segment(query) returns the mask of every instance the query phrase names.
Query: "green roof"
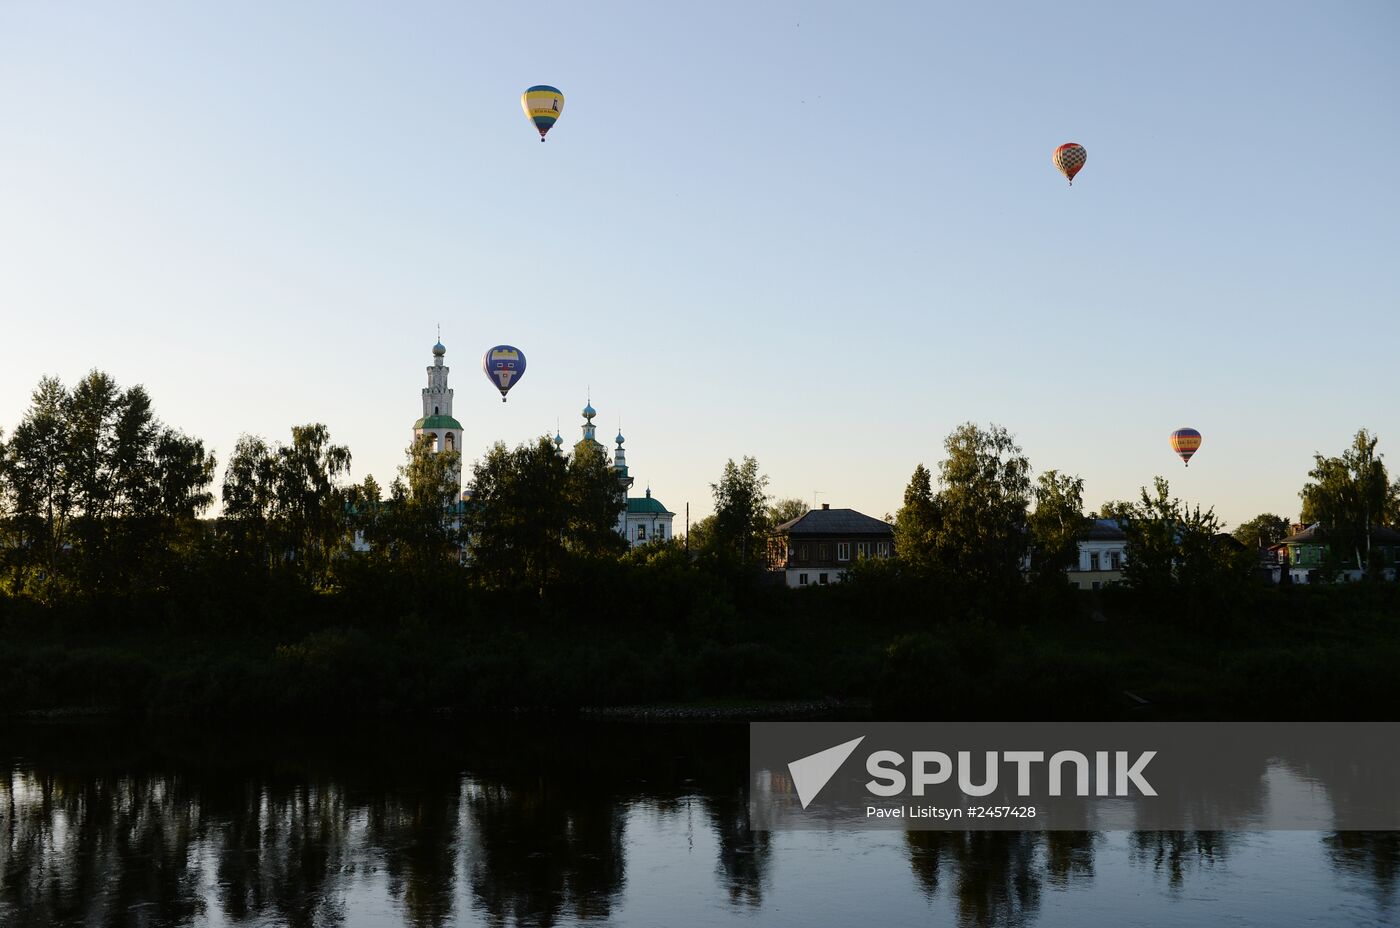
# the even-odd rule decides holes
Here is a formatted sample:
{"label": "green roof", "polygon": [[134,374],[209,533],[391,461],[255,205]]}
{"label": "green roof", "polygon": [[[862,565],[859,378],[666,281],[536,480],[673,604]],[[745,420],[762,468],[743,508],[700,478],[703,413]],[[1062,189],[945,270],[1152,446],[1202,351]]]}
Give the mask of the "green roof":
{"label": "green roof", "polygon": [[442,415],[436,415],[418,419],[414,425],[414,429],[432,430],[437,429],[448,429],[463,430],[461,425],[454,417]]}
{"label": "green roof", "polygon": [[627,513],[645,513],[668,514],[674,515],[660,501],[653,497],[648,496],[640,498],[627,498]]}

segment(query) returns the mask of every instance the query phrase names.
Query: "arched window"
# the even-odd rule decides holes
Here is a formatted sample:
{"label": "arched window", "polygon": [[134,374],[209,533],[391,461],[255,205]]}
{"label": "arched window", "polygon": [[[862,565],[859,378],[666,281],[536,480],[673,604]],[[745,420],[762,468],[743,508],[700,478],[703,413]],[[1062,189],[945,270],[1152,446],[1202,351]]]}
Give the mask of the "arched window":
{"label": "arched window", "polygon": [[454,433],[450,432],[446,434],[446,450],[450,451],[455,450],[455,437]]}
{"label": "arched window", "polygon": [[440,407],[436,406],[434,408],[434,416],[435,416],[439,415],[439,411]]}

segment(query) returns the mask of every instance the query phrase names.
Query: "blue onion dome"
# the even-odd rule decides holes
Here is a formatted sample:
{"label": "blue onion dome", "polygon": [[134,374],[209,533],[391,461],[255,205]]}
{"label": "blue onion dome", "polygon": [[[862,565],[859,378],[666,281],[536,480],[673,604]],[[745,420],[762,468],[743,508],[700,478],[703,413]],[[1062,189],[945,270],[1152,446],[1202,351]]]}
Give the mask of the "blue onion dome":
{"label": "blue onion dome", "polygon": [[615,439],[615,441],[618,445],[622,445],[625,440],[623,435],[620,430],[619,431]]}
{"label": "blue onion dome", "polygon": [[444,345],[439,341],[433,346],[432,351],[433,355],[440,357],[444,355],[446,350]]}
{"label": "blue onion dome", "polygon": [[563,441],[562,435],[557,432],[553,439],[553,443],[557,446],[562,446],[564,439]]}
{"label": "blue onion dome", "polygon": [[583,408],[582,415],[586,418],[593,418],[596,414],[596,410],[592,407],[591,402]]}

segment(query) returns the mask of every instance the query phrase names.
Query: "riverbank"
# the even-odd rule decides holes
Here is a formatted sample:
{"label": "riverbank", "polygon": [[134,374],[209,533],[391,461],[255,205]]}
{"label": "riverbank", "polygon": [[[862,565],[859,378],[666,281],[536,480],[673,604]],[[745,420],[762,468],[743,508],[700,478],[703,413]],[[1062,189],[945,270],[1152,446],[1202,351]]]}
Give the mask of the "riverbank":
{"label": "riverbank", "polygon": [[479,603],[445,619],[389,612],[333,594],[271,605],[249,618],[195,623],[179,616],[178,603],[142,619],[34,606],[0,609],[0,713],[60,716],[102,712],[149,717],[321,719],[420,716],[443,712],[503,716],[531,713],[594,719],[705,720],[806,717],[852,712],[878,718],[1037,719],[1386,719],[1400,697],[1400,596],[1389,586],[1260,592],[1210,621],[1173,619],[1170,609],[1145,611],[1129,597],[1070,595],[1047,609],[1006,602],[997,609],[954,609],[929,593],[927,602],[857,590],[755,592],[711,611],[622,621],[518,608],[509,621]]}

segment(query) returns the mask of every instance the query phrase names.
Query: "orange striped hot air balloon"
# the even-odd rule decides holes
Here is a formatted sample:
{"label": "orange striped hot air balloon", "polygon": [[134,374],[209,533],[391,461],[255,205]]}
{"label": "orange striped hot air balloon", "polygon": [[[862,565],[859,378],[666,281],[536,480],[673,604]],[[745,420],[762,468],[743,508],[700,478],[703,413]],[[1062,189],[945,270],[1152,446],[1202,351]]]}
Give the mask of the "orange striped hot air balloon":
{"label": "orange striped hot air balloon", "polygon": [[1086,149],[1080,144],[1073,142],[1067,142],[1057,147],[1052,154],[1052,161],[1054,165],[1068,180],[1071,186],[1074,178],[1084,165],[1087,157]]}
{"label": "orange striped hot air balloon", "polygon": [[1185,465],[1189,467],[1189,461],[1201,446],[1202,440],[1201,433],[1191,428],[1181,428],[1172,432],[1170,440],[1173,451],[1181,457]]}

